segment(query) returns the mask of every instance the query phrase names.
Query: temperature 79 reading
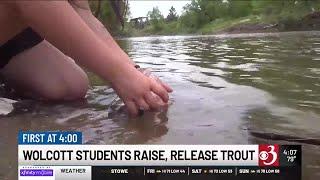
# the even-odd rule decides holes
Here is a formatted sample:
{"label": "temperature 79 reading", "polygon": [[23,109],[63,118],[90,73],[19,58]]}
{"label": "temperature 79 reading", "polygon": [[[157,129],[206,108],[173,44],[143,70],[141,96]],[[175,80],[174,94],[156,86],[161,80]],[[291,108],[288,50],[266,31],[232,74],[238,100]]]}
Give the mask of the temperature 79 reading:
{"label": "temperature 79 reading", "polygon": [[283,154],[286,155],[288,163],[289,162],[294,162],[296,158],[297,150],[293,149],[289,149],[291,150],[285,150],[284,149]]}

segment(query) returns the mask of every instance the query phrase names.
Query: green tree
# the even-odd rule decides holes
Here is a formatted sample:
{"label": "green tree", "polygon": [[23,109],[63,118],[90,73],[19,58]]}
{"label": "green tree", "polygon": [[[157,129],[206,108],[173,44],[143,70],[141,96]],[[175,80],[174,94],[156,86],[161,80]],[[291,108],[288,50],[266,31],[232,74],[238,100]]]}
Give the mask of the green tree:
{"label": "green tree", "polygon": [[241,17],[248,16],[252,11],[252,7],[251,0],[228,0],[229,6],[229,11],[231,16],[234,17]]}
{"label": "green tree", "polygon": [[118,32],[124,25],[127,19],[127,14],[129,11],[128,0],[110,1],[97,0],[95,1],[89,1],[90,7],[94,13],[95,16],[112,32]]}
{"label": "green tree", "polygon": [[149,19],[151,24],[154,31],[158,31],[162,29],[163,27],[164,22],[164,18],[160,11],[158,7],[154,7],[152,11],[149,11],[147,15]]}
{"label": "green tree", "polygon": [[223,18],[227,16],[228,16],[228,1],[224,0],[197,0],[198,5],[199,3],[200,10],[204,12],[205,16],[206,16],[212,21],[218,18]]}
{"label": "green tree", "polygon": [[200,6],[202,1],[200,0],[192,0],[190,4],[185,5],[183,9],[184,9],[182,16],[180,18],[180,25],[184,27],[187,27],[193,29],[197,29],[201,27],[203,25],[209,22],[210,22],[210,18],[204,10],[203,7],[205,6]]}
{"label": "green tree", "polygon": [[179,18],[178,17],[176,10],[172,5],[170,9],[169,8],[169,13],[166,19],[168,22],[175,21]]}

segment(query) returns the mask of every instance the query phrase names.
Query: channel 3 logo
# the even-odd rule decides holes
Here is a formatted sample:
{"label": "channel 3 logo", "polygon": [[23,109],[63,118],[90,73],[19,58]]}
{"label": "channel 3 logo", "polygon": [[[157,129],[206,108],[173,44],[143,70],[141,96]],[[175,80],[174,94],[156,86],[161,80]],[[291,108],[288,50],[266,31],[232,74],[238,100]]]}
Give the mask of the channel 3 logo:
{"label": "channel 3 logo", "polygon": [[259,166],[279,166],[279,145],[259,145]]}

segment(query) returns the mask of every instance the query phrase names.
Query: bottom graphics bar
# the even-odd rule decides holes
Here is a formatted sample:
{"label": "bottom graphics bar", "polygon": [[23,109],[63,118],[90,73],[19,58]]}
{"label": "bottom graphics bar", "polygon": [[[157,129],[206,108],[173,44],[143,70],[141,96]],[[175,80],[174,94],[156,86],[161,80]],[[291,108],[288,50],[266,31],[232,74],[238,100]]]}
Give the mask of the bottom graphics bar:
{"label": "bottom graphics bar", "polygon": [[183,180],[188,179],[204,180],[215,179],[225,179],[240,180],[244,179],[273,180],[283,180],[287,179],[294,180],[301,180],[301,167],[278,167],[280,168],[273,167],[269,168],[253,167],[190,167],[173,167],[175,166],[163,167],[164,166],[158,167],[153,166],[151,167],[120,167],[98,166],[93,166],[92,169],[92,180],[99,180],[110,179],[114,180],[137,179],[145,180],[152,179],[172,179],[183,178]]}
{"label": "bottom graphics bar", "polygon": [[34,180],[70,180],[74,179],[81,180],[128,180],[137,179],[141,180],[174,179],[189,179],[204,180],[215,179],[240,180],[244,179],[246,180],[250,179],[265,180],[301,180],[301,166],[264,167],[250,166],[245,167],[241,166],[236,167],[230,166],[221,167],[215,166],[19,166],[19,180],[30,180],[30,178]]}

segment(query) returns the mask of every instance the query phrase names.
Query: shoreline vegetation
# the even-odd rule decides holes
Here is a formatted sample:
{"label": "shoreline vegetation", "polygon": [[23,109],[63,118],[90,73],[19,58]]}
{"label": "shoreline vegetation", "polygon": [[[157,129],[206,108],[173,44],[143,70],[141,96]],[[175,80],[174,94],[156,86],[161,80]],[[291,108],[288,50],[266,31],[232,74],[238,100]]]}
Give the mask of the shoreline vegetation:
{"label": "shoreline vegetation", "polygon": [[264,20],[263,17],[255,15],[232,19],[233,18],[220,19],[210,22],[195,30],[190,30],[186,29],[182,30],[177,30],[177,22],[173,22],[165,23],[162,30],[153,30],[152,25],[148,25],[142,29],[129,28],[125,27],[125,30],[116,33],[116,36],[121,37],[139,37],[144,36],[173,35],[206,35],[227,34],[250,33],[262,33],[275,32],[298,31],[307,31],[320,30],[320,12],[316,12],[307,14],[296,19],[291,21],[287,24],[283,22],[280,22],[275,19],[272,21],[268,20]]}
{"label": "shoreline vegetation", "polygon": [[[124,19],[124,26],[122,27],[119,22],[117,24],[117,18],[115,14],[111,13],[111,9],[106,1],[103,2],[97,16],[113,34],[118,37],[132,37],[147,36],[170,35],[204,35],[217,34],[240,33],[249,33],[276,32],[291,31],[320,30],[320,0],[279,0],[275,1],[265,0],[193,0],[184,6],[183,11],[179,17],[174,7],[170,9],[167,16],[164,16],[156,6],[151,9],[145,17],[130,18],[130,8],[128,3],[124,0],[122,12],[127,12],[119,19]],[[98,7],[93,5],[92,8]]]}

